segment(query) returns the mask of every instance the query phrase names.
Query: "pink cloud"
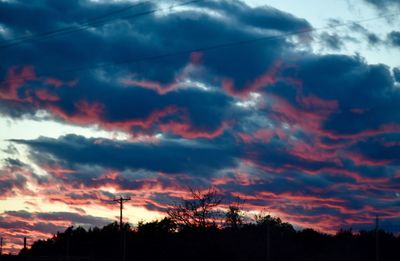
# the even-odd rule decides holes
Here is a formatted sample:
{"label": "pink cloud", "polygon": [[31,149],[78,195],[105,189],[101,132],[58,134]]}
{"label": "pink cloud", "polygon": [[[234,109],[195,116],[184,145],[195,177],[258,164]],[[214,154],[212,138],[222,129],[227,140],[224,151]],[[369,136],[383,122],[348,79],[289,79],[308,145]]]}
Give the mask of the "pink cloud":
{"label": "pink cloud", "polygon": [[121,80],[122,83],[127,86],[138,87],[155,91],[160,95],[164,95],[170,92],[177,90],[182,82],[190,78],[191,75],[201,66],[203,55],[201,52],[194,52],[190,54],[189,62],[181,70],[176,76],[174,80],[169,83],[165,84],[155,81],[147,79],[134,79],[137,77],[134,73],[128,77]]}
{"label": "pink cloud", "polygon": [[186,138],[194,139],[199,138],[203,138],[212,139],[222,135],[225,131],[225,130],[228,126],[228,123],[222,123],[217,129],[209,131],[210,130],[205,130],[195,129],[187,122],[182,123],[174,122],[170,122],[166,123],[160,123],[159,125],[160,129],[164,132],[170,132],[176,135]]}
{"label": "pink cloud", "polygon": [[60,100],[60,98],[56,95],[51,93],[46,90],[42,89],[38,89],[40,90],[36,90],[35,93],[39,100],[44,101],[55,102]]}
{"label": "pink cloud", "polygon": [[282,66],[282,61],[277,61],[262,74],[256,78],[251,82],[247,83],[244,87],[239,90],[237,88],[234,84],[234,80],[229,78],[224,78],[222,81],[222,88],[229,94],[235,96],[246,96],[250,93],[272,85],[276,83],[278,79],[278,74]]}
{"label": "pink cloud", "polygon": [[190,62],[195,65],[200,65],[202,63],[203,57],[203,53],[201,52],[192,52],[190,55]]}
{"label": "pink cloud", "polygon": [[20,102],[22,99],[18,96],[18,91],[26,82],[37,79],[33,66],[24,66],[20,67],[14,66],[9,68],[7,72],[6,78],[1,87],[0,92],[0,99]]}
{"label": "pink cloud", "polygon": [[172,83],[163,85],[159,83],[154,81],[144,80],[125,79],[122,81],[125,85],[130,86],[134,86],[143,88],[157,91],[160,95],[163,95],[170,92],[175,90],[178,86],[178,82],[176,81]]}

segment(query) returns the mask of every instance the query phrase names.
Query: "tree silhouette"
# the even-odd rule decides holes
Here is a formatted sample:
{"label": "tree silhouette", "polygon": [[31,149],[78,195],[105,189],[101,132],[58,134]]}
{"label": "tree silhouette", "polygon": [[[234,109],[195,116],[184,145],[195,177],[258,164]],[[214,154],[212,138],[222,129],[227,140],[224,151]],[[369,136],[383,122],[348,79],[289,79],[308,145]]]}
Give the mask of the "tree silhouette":
{"label": "tree silhouette", "polygon": [[141,221],[138,225],[137,232],[140,234],[144,234],[149,235],[153,234],[154,235],[165,234],[172,233],[176,231],[176,225],[170,218],[166,217],[159,221],[154,221],[145,223]]}
{"label": "tree silhouette", "polygon": [[244,214],[242,210],[238,207],[240,206],[232,205],[230,206],[229,206],[227,211],[225,215],[226,215],[226,219],[225,220],[226,226],[231,228],[233,229],[237,229],[243,225]]}
{"label": "tree silhouette", "polygon": [[209,188],[206,192],[199,191],[201,190],[190,189],[191,194],[191,198],[186,200],[170,208],[167,212],[170,219],[178,226],[182,228],[195,228],[204,229],[208,227],[216,227],[216,218],[218,214],[215,208],[221,204],[222,198],[218,194],[217,190],[213,188]]}

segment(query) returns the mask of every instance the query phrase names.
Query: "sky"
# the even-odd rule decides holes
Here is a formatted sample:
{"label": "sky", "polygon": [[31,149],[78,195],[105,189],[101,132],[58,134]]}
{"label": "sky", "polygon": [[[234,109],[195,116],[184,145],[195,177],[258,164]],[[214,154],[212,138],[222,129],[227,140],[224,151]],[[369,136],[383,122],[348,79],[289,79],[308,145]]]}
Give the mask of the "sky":
{"label": "sky", "polygon": [[103,226],[118,219],[119,209],[110,200],[121,195],[132,197],[125,205],[125,221],[134,224],[163,217],[168,207],[189,196],[189,188],[204,190],[213,187],[224,197],[222,208],[240,199],[249,215],[260,212],[277,216],[299,229],[308,227],[331,234],[341,228],[371,229],[378,214],[382,228],[395,233],[400,233],[400,29],[400,2],[396,0],[320,0],[174,1],[95,1],[85,0],[45,1],[1,0],[0,8],[0,234],[4,239],[4,252],[17,252],[26,235],[29,243],[47,237],[70,226]]}

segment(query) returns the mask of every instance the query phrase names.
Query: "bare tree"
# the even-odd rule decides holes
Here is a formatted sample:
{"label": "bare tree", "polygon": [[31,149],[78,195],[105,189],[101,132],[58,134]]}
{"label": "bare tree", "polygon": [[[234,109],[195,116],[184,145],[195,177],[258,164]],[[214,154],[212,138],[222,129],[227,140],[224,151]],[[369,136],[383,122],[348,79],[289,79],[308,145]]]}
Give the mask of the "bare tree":
{"label": "bare tree", "polygon": [[180,204],[177,204],[170,208],[167,213],[170,219],[174,222],[179,226],[203,229],[209,227],[217,225],[215,221],[217,213],[214,209],[221,203],[222,199],[215,188],[211,188],[204,192],[190,188],[191,198],[187,200],[183,200]]}

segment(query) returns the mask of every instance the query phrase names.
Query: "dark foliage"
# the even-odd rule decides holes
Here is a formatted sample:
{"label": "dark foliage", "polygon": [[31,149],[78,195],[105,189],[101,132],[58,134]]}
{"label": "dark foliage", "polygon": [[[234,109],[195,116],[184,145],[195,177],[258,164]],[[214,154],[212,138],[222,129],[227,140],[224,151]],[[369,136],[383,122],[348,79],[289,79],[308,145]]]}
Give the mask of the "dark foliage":
{"label": "dark foliage", "polygon": [[[64,233],[58,233],[52,238],[35,242],[24,254],[20,253],[19,260],[44,260],[39,257],[47,256],[62,257],[70,256],[72,261],[77,256],[89,258],[86,260],[123,260],[122,254],[125,244],[126,254],[126,260],[266,260],[288,260],[302,261],[317,260],[326,261],[335,260],[364,261],[375,260],[376,235],[379,239],[379,260],[400,260],[398,249],[400,245],[400,238],[382,230],[362,231],[354,234],[351,230],[341,230],[335,235],[324,234],[311,229],[307,229],[296,231],[291,224],[283,222],[279,219],[269,216],[258,216],[255,222],[242,224],[233,228],[230,224],[218,229],[216,226],[177,230],[177,225],[168,218],[147,223],[140,223],[136,229],[131,229],[127,223],[121,232],[118,223],[113,223],[101,228],[95,228],[87,230],[80,227],[75,228],[69,227]],[[3,256],[3,260],[18,260],[16,257]]]}

